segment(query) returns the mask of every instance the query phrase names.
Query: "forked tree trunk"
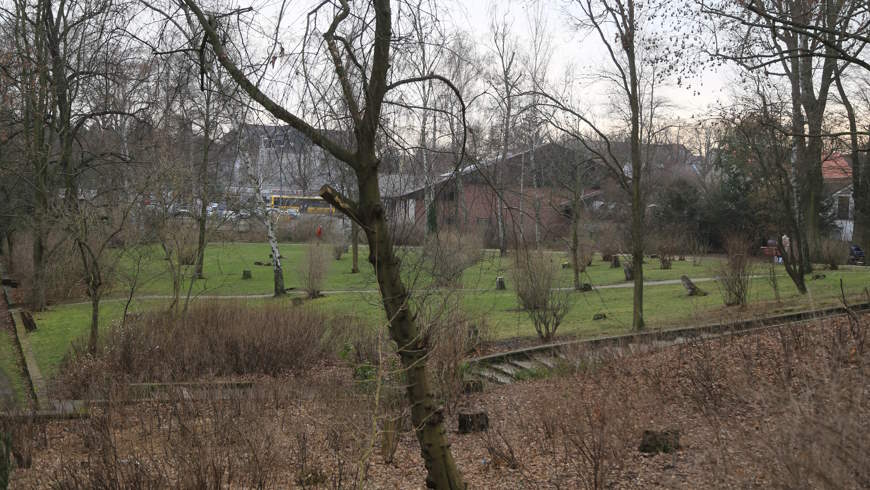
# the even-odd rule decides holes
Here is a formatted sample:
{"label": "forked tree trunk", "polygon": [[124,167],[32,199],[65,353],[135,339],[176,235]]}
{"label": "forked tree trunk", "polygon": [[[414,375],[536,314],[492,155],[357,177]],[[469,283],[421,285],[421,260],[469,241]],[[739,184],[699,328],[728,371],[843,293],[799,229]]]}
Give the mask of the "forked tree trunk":
{"label": "forked tree trunk", "polygon": [[[452,456],[444,424],[443,407],[438,403],[426,372],[428,355],[430,347],[426,336],[422,334],[410,308],[410,295],[401,278],[400,271],[401,263],[394,250],[379,192],[377,167],[361,165],[357,173],[359,189],[358,219],[367,236],[369,247],[369,262],[373,265],[380,289],[391,338],[398,345],[398,354],[407,377],[407,394],[411,408],[411,418],[427,470],[427,487],[440,489],[465,489],[465,484]],[[335,194],[327,186],[320,193],[328,201],[336,202]],[[338,201],[339,209],[348,210],[347,206]]]}
{"label": "forked tree trunk", "polygon": [[334,30],[350,12],[349,3],[344,3],[330,30],[323,33],[336,68],[336,75],[353,118],[356,147],[352,151],[342,147],[298,117],[280,106],[259,90],[231,60],[216,29],[194,0],[184,0],[185,4],[194,12],[220,62],[233,78],[252,98],[273,114],[297,129],[354,170],[359,191],[359,203],[353,203],[328,186],[323,187],[320,194],[323,198],[361,226],[368,238],[369,260],[374,267],[392,340],[396,342],[407,380],[407,393],[413,424],[427,470],[427,486],[440,489],[465,489],[465,484],[452,456],[444,425],[442,409],[436,400],[426,372],[426,365],[430,352],[427,336],[423,335],[410,310],[409,293],[400,276],[401,262],[394,252],[378,185],[377,133],[381,122],[381,108],[390,86],[388,79],[391,57],[390,52],[393,39],[391,6],[389,0],[372,0],[375,29],[372,38],[370,79],[365,88],[365,100],[360,104],[343,69]]}

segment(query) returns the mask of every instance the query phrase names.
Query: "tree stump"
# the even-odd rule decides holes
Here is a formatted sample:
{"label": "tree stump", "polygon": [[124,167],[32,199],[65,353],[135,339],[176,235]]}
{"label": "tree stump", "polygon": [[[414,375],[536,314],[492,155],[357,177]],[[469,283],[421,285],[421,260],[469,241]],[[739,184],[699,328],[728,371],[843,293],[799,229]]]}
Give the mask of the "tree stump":
{"label": "tree stump", "polygon": [[487,412],[474,412],[464,413],[460,412],[458,415],[458,427],[459,433],[464,434],[485,431],[488,429],[489,422]]}
{"label": "tree stump", "polygon": [[592,285],[589,283],[582,283],[580,286],[580,288],[578,290],[582,292],[588,292],[593,290]]}
{"label": "tree stump", "polygon": [[607,318],[606,314],[602,313],[597,313],[593,315],[593,320],[596,321],[602,320]]}
{"label": "tree stump", "polygon": [[505,290],[506,286],[504,277],[500,276],[499,275],[496,279],[496,290]]}
{"label": "tree stump", "polygon": [[685,274],[680,277],[682,284],[687,291],[689,296],[706,296],[707,293],[695,285]]}
{"label": "tree stump", "polygon": [[252,279],[252,275],[251,270],[243,270],[242,273],[242,279],[244,280],[248,280]]}
{"label": "tree stump", "polygon": [[638,449],[641,452],[651,454],[660,453],[670,453],[680,448],[679,440],[680,434],[678,430],[674,429],[660,431],[644,430],[642,440]]}
{"label": "tree stump", "polygon": [[630,281],[633,280],[633,265],[629,262],[625,262],[623,265],[624,274],[625,278],[626,281]]}

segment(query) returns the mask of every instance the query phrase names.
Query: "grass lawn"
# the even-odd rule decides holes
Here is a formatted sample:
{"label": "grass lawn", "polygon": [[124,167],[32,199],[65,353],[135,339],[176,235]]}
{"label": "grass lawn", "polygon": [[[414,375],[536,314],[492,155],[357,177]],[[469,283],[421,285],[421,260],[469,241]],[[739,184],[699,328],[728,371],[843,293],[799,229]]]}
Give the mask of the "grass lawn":
{"label": "grass lawn", "polygon": [[[47,379],[52,377],[56,371],[58,366],[75,341],[79,340],[86,342],[89,331],[91,315],[91,303],[80,303],[78,304],[59,305],[43,312],[35,313],[34,317],[38,327],[36,331],[27,334],[35,357],[43,374]],[[124,301],[118,300],[105,300],[101,302],[100,315],[100,329],[106,329],[113,322],[120,320],[123,313]],[[150,300],[132,302],[129,312],[141,312],[157,308],[167,303],[160,301]]]}
{"label": "grass lawn", "polygon": [[27,399],[26,391],[22,369],[19,362],[20,356],[14,339],[14,335],[9,329],[3,328],[0,331],[0,370],[10,381],[15,399],[15,402],[20,405]]}
{"label": "grass lawn", "polygon": [[[681,284],[646,286],[644,295],[645,317],[649,328],[711,323],[725,319],[742,319],[838,304],[840,278],[846,290],[858,302],[863,296],[857,297],[870,282],[870,270],[845,270],[841,271],[825,271],[826,278],[808,281],[809,294],[800,296],[789,279],[781,276],[779,282],[781,301],[777,304],[772,287],[765,277],[752,280],[750,308],[724,308],[717,282],[705,282],[697,284],[710,294],[703,297],[688,297]],[[559,330],[560,335],[573,335],[585,338],[622,333],[630,331],[632,308],[632,291],[630,287],[597,290],[585,293],[571,292],[572,307]],[[53,375],[72,342],[87,335],[90,316],[90,304],[57,305],[35,317],[40,328],[29,336],[36,358],[47,378]],[[493,339],[535,336],[534,329],[525,312],[520,311],[514,291],[477,290],[467,289],[453,292],[467,314],[486,324]],[[375,327],[385,325],[378,292],[368,291],[369,287],[361,279],[356,283],[357,292],[335,294],[315,300],[311,305],[335,315],[355,315]],[[693,267],[688,262],[675,262],[672,271],[662,271],[650,265],[647,280],[671,279],[688,271],[695,278],[709,276],[714,259],[709,259],[709,265]],[[494,281],[495,274],[504,274],[505,268],[498,269],[504,262],[493,254],[466,274],[464,286],[468,287],[468,280]],[[123,300],[104,300],[101,312],[101,328],[122,317]],[[605,282],[620,279],[608,265],[600,262],[590,267],[588,277],[599,277]],[[134,301],[131,312],[167,307],[168,300],[149,299]],[[349,270],[349,257],[337,262],[332,260],[331,283],[338,285],[345,265]],[[370,273],[346,274],[354,279],[370,277]],[[275,300],[271,299],[253,298],[246,300],[255,304]],[[606,319],[597,321],[591,320],[596,313],[606,313]],[[245,250],[249,246],[235,246],[220,249],[225,254],[228,249]],[[297,245],[284,248],[300,254],[304,250]],[[271,286],[267,280],[262,280],[265,291]],[[571,283],[567,271],[564,284]],[[290,304],[290,297],[279,300]]]}
{"label": "grass lawn", "polygon": [[[273,274],[271,266],[256,266],[255,261],[268,263],[270,250],[266,243],[211,243],[206,250],[204,265],[204,279],[195,281],[192,294],[233,295],[268,294],[273,291]],[[360,246],[360,273],[351,275],[351,255],[345,253],[340,260],[333,260],[331,245],[324,243],[328,257],[328,270],[323,286],[323,290],[376,290],[377,286],[371,266],[367,262],[368,248]],[[170,273],[158,247],[145,249],[140,268],[137,295],[171,295]],[[497,275],[510,277],[512,257],[499,257],[497,251],[487,250],[482,260],[463,274],[461,286],[469,289],[493,289]],[[719,257],[704,258],[702,265],[694,267],[690,261],[674,261],[671,270],[660,270],[658,260],[649,259],[645,271],[645,281],[677,279],[684,274],[694,278],[710,275],[710,270],[720,262]],[[302,285],[298,272],[302,264],[306,263],[307,245],[295,243],[280,244],[283,260],[285,287],[298,288]],[[426,287],[432,280],[422,264],[419,248],[402,248],[400,251],[407,283],[413,287]],[[583,275],[583,281],[596,285],[615,284],[624,281],[622,268],[614,268],[597,258]],[[118,277],[109,296],[125,295],[124,277],[132,274],[137,265],[129,255],[121,260]],[[571,284],[571,269],[563,269],[560,279],[566,284]],[[566,253],[550,252],[556,262],[567,261]],[[242,270],[252,270],[252,280],[241,280]],[[185,267],[185,276],[190,277],[191,267]],[[182,287],[185,293],[189,282]]]}

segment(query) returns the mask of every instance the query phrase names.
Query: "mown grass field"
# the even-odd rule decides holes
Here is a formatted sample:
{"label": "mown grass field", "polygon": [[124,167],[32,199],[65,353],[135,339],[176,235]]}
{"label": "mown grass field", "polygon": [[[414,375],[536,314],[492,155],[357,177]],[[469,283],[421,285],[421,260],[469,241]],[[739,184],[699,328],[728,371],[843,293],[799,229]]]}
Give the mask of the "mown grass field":
{"label": "mown grass field", "polygon": [[[261,243],[212,243],[207,246],[204,263],[204,279],[194,280],[192,294],[232,295],[269,294],[273,289],[272,267],[255,265],[255,262],[269,263],[269,246]],[[331,244],[325,243],[328,270],[323,290],[373,290],[377,288],[371,266],[367,262],[368,248],[361,245],[359,253],[360,273],[351,275],[351,257],[348,252],[339,260],[332,259]],[[138,295],[166,295],[171,293],[170,275],[166,261],[162,259],[162,252],[155,246],[143,250],[137,289]],[[490,289],[494,287],[496,276],[508,275],[512,265],[510,257],[499,257],[495,250],[487,250],[476,265],[466,270],[461,281],[461,288]],[[711,257],[703,259],[701,266],[693,266],[690,261],[674,261],[671,270],[660,270],[658,260],[649,259],[645,271],[645,281],[677,279],[684,274],[694,277],[704,276],[722,259]],[[286,243],[280,245],[286,288],[297,288],[301,286],[298,270],[305,262],[308,244]],[[399,252],[403,261],[405,277],[408,283],[415,287],[426,287],[431,280],[423,265],[419,248],[401,248]],[[609,264],[596,259],[582,280],[597,286],[625,282],[622,268],[610,268]],[[118,267],[119,271],[111,293],[116,296],[124,294],[127,282],[122,277],[132,275],[137,266],[134,257],[128,254],[122,258]],[[561,281],[569,286],[571,279],[570,268],[561,271]],[[554,261],[568,261],[565,253],[551,252]],[[241,280],[243,270],[252,270],[252,280]],[[185,281],[181,289],[186,292],[190,283]]]}
{"label": "mown grass field", "polygon": [[[724,319],[746,318],[838,304],[841,279],[845,290],[855,298],[870,284],[870,270],[825,271],[823,279],[808,281],[810,292],[805,296],[799,295],[781,267],[778,271],[781,302],[776,302],[774,292],[766,277],[758,277],[752,280],[750,308],[724,308],[717,282],[698,282],[710,294],[702,297],[688,297],[680,284],[650,285],[645,288],[645,317],[650,328],[710,323]],[[485,327],[486,334],[493,340],[535,336],[534,329],[525,312],[520,310],[512,285],[510,258],[500,258],[495,251],[488,251],[480,262],[464,272],[459,290],[437,292],[438,299],[448,295],[469,316]],[[271,293],[272,269],[253,265],[254,260],[268,261],[268,247],[262,244],[237,243],[225,244],[209,245],[205,265],[205,279],[194,283],[194,296],[245,296]],[[360,273],[350,274],[351,258],[347,253],[338,261],[329,256],[329,272],[324,282],[324,291],[340,291],[306,303],[307,307],[318,308],[335,315],[351,315],[361,318],[375,328],[385,323],[371,268],[364,259],[368,250],[361,248]],[[570,292],[572,306],[558,333],[586,338],[629,332],[632,310],[632,288],[606,287],[587,293]],[[47,311],[36,315],[39,330],[28,335],[37,358],[46,376],[52,376],[73,342],[87,334],[90,318],[90,303],[55,305]],[[165,261],[154,259],[142,263],[139,296],[130,306],[133,312],[167,308],[170,300],[153,296],[171,294]],[[699,266],[687,261],[675,261],[671,270],[660,270],[658,260],[648,258],[645,270],[646,281],[673,280],[685,274],[695,279],[714,276],[721,259],[709,256]],[[583,281],[598,286],[625,284],[622,269],[614,269],[597,258],[583,276]],[[300,287],[295,270],[304,260],[307,245],[283,244],[287,287]],[[406,279],[421,290],[431,279],[420,264],[419,251],[407,248],[403,251]],[[118,283],[105,301],[101,310],[101,328],[121,319],[124,303]],[[495,277],[506,276],[508,291],[494,291]],[[290,298],[247,298],[251,302],[281,301],[292,307]],[[561,270],[560,282],[565,286],[571,285],[571,270]],[[253,269],[253,280],[241,280],[242,269]],[[755,264],[755,273],[766,274],[767,264]],[[553,252],[553,260],[564,261],[564,254]],[[606,314],[606,319],[594,321],[593,316],[598,313]]]}

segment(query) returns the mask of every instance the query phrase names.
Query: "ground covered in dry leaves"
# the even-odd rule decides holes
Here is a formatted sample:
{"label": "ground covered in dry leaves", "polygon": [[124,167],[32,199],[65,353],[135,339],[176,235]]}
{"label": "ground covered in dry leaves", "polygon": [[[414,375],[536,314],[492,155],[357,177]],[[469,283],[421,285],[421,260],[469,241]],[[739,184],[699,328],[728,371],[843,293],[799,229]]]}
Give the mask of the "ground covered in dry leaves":
{"label": "ground covered in dry leaves", "polygon": [[[773,328],[757,333],[649,349],[571,353],[570,360],[545,378],[488,388],[482,393],[463,396],[447,411],[453,452],[471,488],[867,488],[870,484],[870,410],[865,339],[870,316],[827,320],[811,325]],[[32,457],[32,466],[13,472],[12,488],[422,488],[425,477],[414,434],[404,421],[401,393],[396,387],[355,380],[351,367],[329,366],[295,377],[257,379],[257,388],[242,397],[197,401],[183,394],[161,402],[117,403],[94,409],[91,417],[82,420],[21,424],[15,437]],[[679,430],[680,449],[670,454],[645,455],[637,450],[644,430]],[[456,432],[456,413],[474,408],[487,411],[491,425],[488,432],[461,435]]]}

